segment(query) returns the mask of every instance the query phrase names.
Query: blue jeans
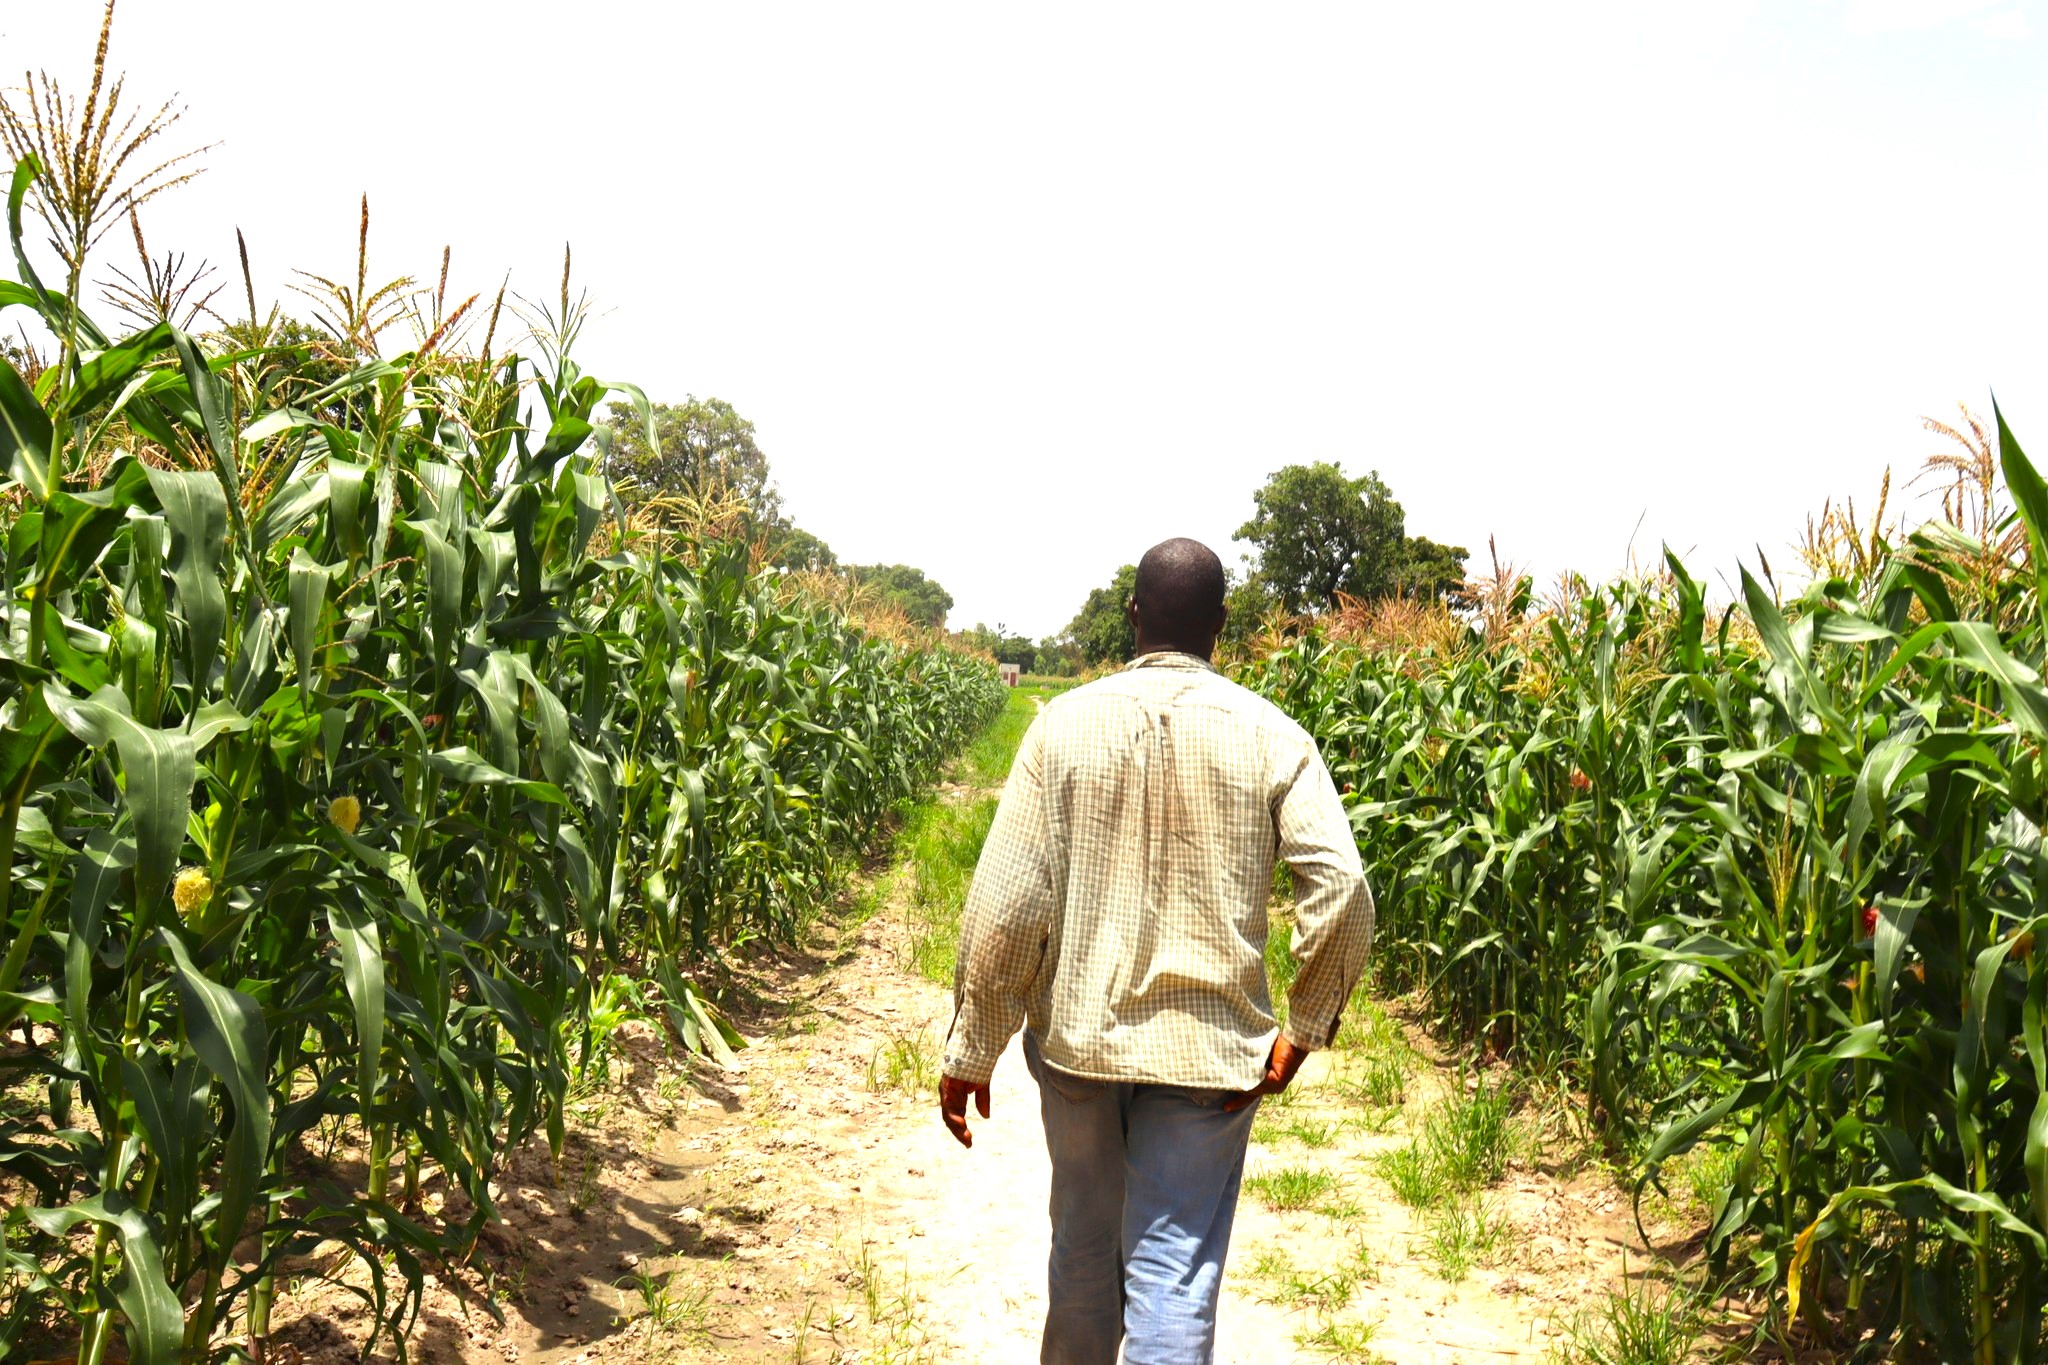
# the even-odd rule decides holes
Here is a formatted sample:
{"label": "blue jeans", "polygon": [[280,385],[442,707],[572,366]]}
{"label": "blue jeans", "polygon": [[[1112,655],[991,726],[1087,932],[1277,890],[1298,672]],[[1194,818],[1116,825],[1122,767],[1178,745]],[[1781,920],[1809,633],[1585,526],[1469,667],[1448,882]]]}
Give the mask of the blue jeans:
{"label": "blue jeans", "polygon": [[1217,1303],[1256,1101],[1235,1113],[1222,1110],[1227,1091],[1082,1079],[1045,1064],[1035,1036],[1027,1030],[1022,1044],[1027,1065],[1037,1084],[1051,1165],[1049,1303],[1041,1350],[1041,1365],[1114,1365],[1121,1341],[1126,1365],[1207,1365],[1213,1358]]}

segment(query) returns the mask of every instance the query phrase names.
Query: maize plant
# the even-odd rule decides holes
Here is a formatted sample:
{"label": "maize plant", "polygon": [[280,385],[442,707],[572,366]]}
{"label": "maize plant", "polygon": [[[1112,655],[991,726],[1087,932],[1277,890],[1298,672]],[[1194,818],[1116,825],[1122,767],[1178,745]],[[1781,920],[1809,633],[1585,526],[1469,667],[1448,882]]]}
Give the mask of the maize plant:
{"label": "maize plant", "polygon": [[7,207],[18,280],[0,283],[0,309],[32,313],[61,345],[56,363],[32,376],[0,360],[0,866],[0,1353],[54,1337],[82,1361],[193,1362],[261,1346],[279,1271],[323,1239],[353,1246],[370,1273],[363,1295],[400,1350],[428,1265],[465,1254],[492,1211],[490,1177],[500,1153],[536,1132],[561,1142],[563,1092],[585,1035],[593,982],[619,969],[653,976],[680,1042],[716,1057],[741,1041],[700,992],[691,971],[752,936],[791,937],[833,866],[1002,705],[992,666],[943,649],[881,644],[753,572],[745,546],[634,537],[591,456],[605,434],[592,415],[614,387],[582,373],[569,355],[579,315],[566,290],[526,356],[459,352],[455,314],[430,319],[413,351],[381,358],[374,325],[344,317],[318,367],[257,322],[205,339],[164,321],[116,338],[85,315],[76,285],[46,287],[22,247],[22,205],[40,167],[17,166]]}
{"label": "maize plant", "polygon": [[1312,633],[1252,667],[1247,678],[1316,732],[1342,785],[1379,903],[1380,968],[1397,988],[1417,987],[1442,1026],[1542,1067],[1563,1068],[1587,1087],[1594,1118],[1651,1182],[1665,1163],[1706,1142],[1732,1152],[1734,1177],[1712,1211],[1709,1252],[1771,1295],[1778,1334],[1861,1357],[2024,1362],[2043,1358],[2043,1255],[2048,1253],[2048,964],[2043,961],[2048,715],[2042,605],[2048,570],[2048,490],[2000,420],[1998,460],[2018,510],[1976,534],[1941,519],[1878,550],[1866,574],[1824,577],[1789,605],[1744,573],[1740,602],[1716,613],[1676,558],[1656,580],[1616,584],[1449,652],[1339,643]]}

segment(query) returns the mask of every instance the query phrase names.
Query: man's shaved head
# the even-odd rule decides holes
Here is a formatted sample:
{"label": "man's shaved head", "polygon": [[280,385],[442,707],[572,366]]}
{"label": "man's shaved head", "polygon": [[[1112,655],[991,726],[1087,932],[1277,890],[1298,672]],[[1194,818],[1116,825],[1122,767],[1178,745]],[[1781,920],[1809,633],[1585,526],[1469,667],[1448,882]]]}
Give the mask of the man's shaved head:
{"label": "man's shaved head", "polygon": [[1145,635],[1185,647],[1198,640],[1212,641],[1222,625],[1227,584],[1224,567],[1218,556],[1206,546],[1189,538],[1174,538],[1148,549],[1138,565],[1134,595],[1139,622]]}

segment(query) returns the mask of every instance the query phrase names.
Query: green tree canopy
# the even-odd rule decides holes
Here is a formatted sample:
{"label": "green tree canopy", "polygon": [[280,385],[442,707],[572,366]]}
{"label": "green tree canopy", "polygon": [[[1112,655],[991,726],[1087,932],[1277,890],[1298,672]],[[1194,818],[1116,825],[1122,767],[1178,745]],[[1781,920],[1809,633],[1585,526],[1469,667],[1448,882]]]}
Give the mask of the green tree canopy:
{"label": "green tree canopy", "polygon": [[1400,594],[1411,600],[1425,602],[1444,598],[1455,606],[1464,604],[1463,590],[1466,579],[1465,563],[1469,553],[1464,547],[1444,545],[1420,536],[1407,538],[1404,545],[1402,562],[1397,576]]}
{"label": "green tree canopy", "polygon": [[1045,676],[1070,677],[1079,673],[1084,661],[1081,650],[1072,641],[1059,636],[1049,636],[1039,642],[1030,671]]}
{"label": "green tree canopy", "polygon": [[1394,592],[1404,560],[1405,520],[1402,508],[1375,472],[1353,480],[1332,462],[1282,467],[1255,495],[1255,515],[1235,535],[1259,546],[1258,573],[1288,612],[1318,611],[1329,606],[1340,591],[1369,599]]}
{"label": "green tree canopy", "polygon": [[1000,663],[1016,665],[1021,669],[1031,669],[1036,659],[1037,647],[1028,637],[1011,633],[1005,624],[999,623],[993,628],[979,622],[970,630],[962,633],[962,637],[970,646],[988,650]]}
{"label": "green tree canopy", "polygon": [[878,588],[887,600],[902,609],[911,619],[936,628],[943,626],[955,599],[942,586],[914,567],[898,564],[846,565],[846,572],[860,582]]}
{"label": "green tree canopy", "polygon": [[1087,663],[1123,662],[1131,658],[1135,650],[1135,636],[1125,610],[1135,591],[1136,565],[1125,565],[1118,569],[1109,586],[1091,591],[1080,612],[1069,625],[1066,633],[1078,647]]}
{"label": "green tree canopy", "polygon": [[837,566],[837,557],[825,541],[793,524],[786,523],[769,529],[769,562],[777,567],[790,570],[825,570]]}
{"label": "green tree canopy", "polygon": [[721,487],[745,501],[758,523],[776,524],[781,498],[770,482],[768,462],[756,439],[754,425],[725,401],[714,397],[700,400],[691,394],[681,403],[652,405],[657,446],[650,450],[643,425],[630,404],[612,403],[608,422],[615,434],[605,469],[615,480],[629,480],[638,489],[629,496],[644,497],[663,494],[699,496]]}
{"label": "green tree canopy", "polygon": [[1221,641],[1226,646],[1241,648],[1248,644],[1262,629],[1269,615],[1280,609],[1280,604],[1270,585],[1258,573],[1252,573],[1240,580],[1234,577],[1226,598],[1228,613]]}

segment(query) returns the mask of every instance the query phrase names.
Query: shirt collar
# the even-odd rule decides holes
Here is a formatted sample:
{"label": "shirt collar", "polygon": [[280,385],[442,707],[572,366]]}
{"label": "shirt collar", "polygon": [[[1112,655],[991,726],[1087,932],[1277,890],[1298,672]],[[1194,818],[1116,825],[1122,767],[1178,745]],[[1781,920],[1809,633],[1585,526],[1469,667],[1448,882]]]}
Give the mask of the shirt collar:
{"label": "shirt collar", "polygon": [[1146,653],[1132,660],[1127,666],[1127,670],[1158,667],[1197,669],[1215,672],[1212,662],[1195,655],[1179,651],[1163,650]]}

